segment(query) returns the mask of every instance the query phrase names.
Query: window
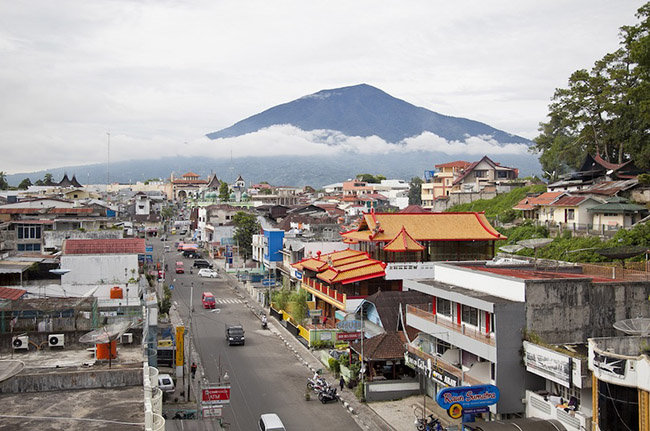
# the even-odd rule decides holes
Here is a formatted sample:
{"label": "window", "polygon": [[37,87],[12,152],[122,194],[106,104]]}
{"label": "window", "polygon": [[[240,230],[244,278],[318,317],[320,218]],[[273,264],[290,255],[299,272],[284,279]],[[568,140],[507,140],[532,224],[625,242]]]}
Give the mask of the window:
{"label": "window", "polygon": [[17,244],[17,250],[20,251],[40,251],[41,249],[41,245],[37,243],[35,244]]}
{"label": "window", "polygon": [[475,177],[478,178],[487,178],[487,171],[485,170],[478,170],[476,171],[475,172]]}
{"label": "window", "polygon": [[451,316],[451,302],[448,300],[441,298],[437,297],[436,309],[437,313],[447,316]]}
{"label": "window", "polygon": [[478,326],[478,310],[475,308],[466,305],[462,305],[462,322],[468,324],[475,326]]}
{"label": "window", "polygon": [[566,212],[567,220],[574,220],[575,216],[575,214],[574,216],[575,210],[573,209],[567,209]]}
{"label": "window", "polygon": [[41,238],[41,226],[35,225],[17,225],[16,227],[18,239],[34,239]]}

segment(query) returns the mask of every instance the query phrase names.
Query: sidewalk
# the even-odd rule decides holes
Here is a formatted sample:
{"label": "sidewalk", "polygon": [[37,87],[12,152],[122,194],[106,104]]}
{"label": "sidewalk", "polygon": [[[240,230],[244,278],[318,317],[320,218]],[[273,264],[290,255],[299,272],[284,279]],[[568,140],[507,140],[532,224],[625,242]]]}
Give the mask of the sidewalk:
{"label": "sidewalk", "polygon": [[[460,421],[451,419],[444,410],[439,407],[436,402],[429,397],[418,395],[399,400],[367,403],[361,403],[349,388],[340,392],[341,405],[346,408],[353,418],[362,429],[372,431],[415,431],[416,412],[421,418],[423,407],[426,402],[426,415],[431,414],[440,419],[443,425],[451,430],[460,429]],[[304,345],[273,318],[268,318],[268,326],[272,333],[277,336],[306,368],[306,378],[312,375],[317,370],[322,370],[322,374],[333,386],[338,388],[338,381],[325,365],[314,356],[311,350]],[[257,302],[249,296],[247,291],[234,275],[226,273],[222,262],[214,261],[215,267],[219,266],[219,277],[227,277],[235,288],[236,293],[242,297],[246,296],[247,305],[253,314],[259,318],[260,311],[268,311]]]}

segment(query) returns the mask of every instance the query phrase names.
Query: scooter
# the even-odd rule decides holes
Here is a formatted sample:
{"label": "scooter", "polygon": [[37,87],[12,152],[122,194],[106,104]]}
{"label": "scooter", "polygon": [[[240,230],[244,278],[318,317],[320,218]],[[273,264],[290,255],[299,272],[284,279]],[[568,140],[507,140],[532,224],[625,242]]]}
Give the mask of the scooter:
{"label": "scooter", "polygon": [[268,325],[268,324],[267,320],[266,315],[262,315],[261,321],[262,329],[267,329]]}
{"label": "scooter", "polygon": [[335,387],[331,387],[331,388],[324,390],[323,390],[318,393],[318,397],[320,401],[324,404],[331,401],[338,401],[337,389]]}
{"label": "scooter", "polygon": [[435,418],[432,414],[428,415],[429,420],[422,418],[416,418],[415,424],[417,431],[445,431],[441,424],[439,419]]}

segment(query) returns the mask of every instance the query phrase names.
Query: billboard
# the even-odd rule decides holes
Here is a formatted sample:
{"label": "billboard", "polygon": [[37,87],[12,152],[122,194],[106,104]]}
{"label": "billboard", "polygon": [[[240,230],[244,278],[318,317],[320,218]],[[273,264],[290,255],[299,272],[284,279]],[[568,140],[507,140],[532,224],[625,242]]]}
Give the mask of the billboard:
{"label": "billboard", "polygon": [[202,391],[201,401],[202,405],[217,404],[226,404],[230,402],[230,397],[231,385],[219,385],[217,386],[203,388]]}
{"label": "billboard", "polygon": [[449,409],[456,405],[460,405],[463,410],[468,409],[488,406],[497,403],[500,397],[500,391],[495,385],[479,385],[477,386],[468,386],[445,388],[440,390],[436,396],[436,400],[440,407],[444,409]]}

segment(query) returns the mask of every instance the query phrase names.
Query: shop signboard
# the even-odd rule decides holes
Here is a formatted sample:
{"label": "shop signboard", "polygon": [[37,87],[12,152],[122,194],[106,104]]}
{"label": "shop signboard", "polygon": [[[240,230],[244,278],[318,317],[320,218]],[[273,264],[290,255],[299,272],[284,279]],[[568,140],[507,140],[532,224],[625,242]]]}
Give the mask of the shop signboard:
{"label": "shop signboard", "polygon": [[405,363],[415,369],[419,373],[441,385],[448,386],[457,386],[461,383],[459,378],[434,364],[431,358],[424,359],[411,352],[405,352]]}
{"label": "shop signboard", "polygon": [[210,405],[206,406],[202,406],[202,417],[205,418],[221,418],[223,415],[223,407],[220,405]]}
{"label": "shop signboard", "polygon": [[449,409],[455,405],[460,405],[463,410],[481,407],[486,407],[497,403],[500,397],[499,389],[493,385],[479,385],[477,386],[467,386],[444,388],[437,392],[436,400],[440,407],[444,409]]}
{"label": "shop signboard", "polygon": [[336,334],[336,337],[338,341],[347,341],[360,339],[361,333],[359,332],[340,332]]}
{"label": "shop signboard", "polygon": [[202,397],[201,399],[202,405],[217,404],[225,404],[230,402],[230,392],[231,388],[230,385],[221,385],[217,386],[209,387],[202,389]]}
{"label": "shop signboard", "polygon": [[359,320],[344,320],[337,323],[337,329],[339,329],[345,331],[355,332],[360,330],[362,327],[362,322]]}

